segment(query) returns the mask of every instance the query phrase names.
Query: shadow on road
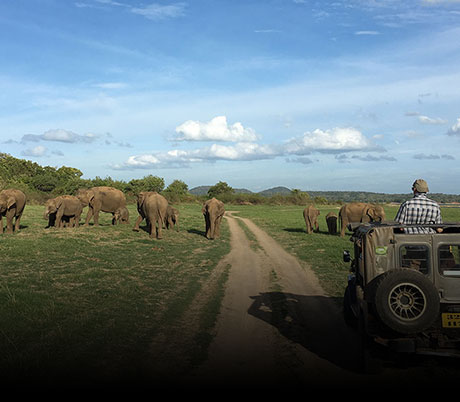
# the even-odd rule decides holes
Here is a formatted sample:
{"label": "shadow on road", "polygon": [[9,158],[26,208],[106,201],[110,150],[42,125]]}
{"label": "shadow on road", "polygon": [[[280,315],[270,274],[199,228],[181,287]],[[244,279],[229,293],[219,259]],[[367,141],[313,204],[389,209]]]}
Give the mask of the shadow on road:
{"label": "shadow on road", "polygon": [[357,344],[355,334],[344,322],[341,309],[337,298],[322,296],[308,296],[279,292],[269,292],[251,297],[253,302],[249,309],[248,313],[276,327],[283,336],[290,340],[299,344],[320,357],[346,370],[355,371],[359,369],[355,353]]}
{"label": "shadow on road", "polygon": [[[362,374],[362,368],[359,356],[359,343],[356,332],[345,324],[342,314],[341,299],[328,297],[322,296],[309,296],[278,292],[267,292],[256,296],[252,296],[253,302],[247,313],[276,327],[282,335],[293,342],[297,343],[316,355],[345,370]],[[385,383],[395,386],[412,386],[437,387],[441,384],[449,384],[460,378],[460,371],[458,367],[458,359],[445,357],[395,353],[390,352],[387,348],[381,347],[376,350],[372,348],[380,368],[370,376],[363,377],[371,384]]]}

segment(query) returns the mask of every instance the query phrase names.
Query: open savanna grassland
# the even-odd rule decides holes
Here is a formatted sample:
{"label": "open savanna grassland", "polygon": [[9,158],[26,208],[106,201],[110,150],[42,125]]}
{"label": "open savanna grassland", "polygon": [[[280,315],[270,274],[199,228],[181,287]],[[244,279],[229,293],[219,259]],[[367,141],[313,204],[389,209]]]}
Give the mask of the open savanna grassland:
{"label": "open savanna grassland", "polygon": [[[325,218],[328,212],[334,212],[338,215],[340,206],[319,205],[315,206],[321,211],[318,218],[319,228],[319,233],[307,234],[303,214],[304,206],[295,206],[283,205],[275,206],[261,205],[253,206],[243,205],[241,206],[232,206],[232,209],[239,211],[238,216],[251,219],[275,239],[289,252],[294,255],[301,261],[312,268],[319,279],[322,286],[330,296],[341,298],[347,283],[347,277],[350,267],[350,263],[344,263],[342,257],[344,250],[353,251],[353,244],[350,240],[352,232],[346,231],[344,237],[329,235]],[[443,222],[449,222],[460,221],[460,208],[442,207]],[[400,206],[394,205],[384,205],[387,220],[393,220]]]}
{"label": "open savanna grassland", "polygon": [[[152,349],[152,340],[160,338],[172,328],[210,277],[220,259],[230,251],[229,233],[224,219],[221,239],[210,241],[204,237],[204,222],[200,204],[178,205],[180,213],[180,230],[163,230],[163,240],[150,239],[143,221],[140,232],[133,232],[132,228],[138,215],[135,205],[129,205],[130,224],[111,226],[111,214],[100,213],[100,227],[90,226],[75,228],[45,229],[47,222],[43,218],[43,206],[27,205],[21,223],[21,231],[13,235],[0,235],[0,381],[31,379],[51,382],[63,379],[70,382],[83,378],[87,381],[113,380],[118,377],[137,376],[147,370],[148,360],[153,361],[157,351]],[[217,281],[198,319],[199,323],[197,348],[205,348],[208,337],[204,336],[213,325],[217,314],[226,272]],[[191,355],[199,355],[201,350],[189,350]],[[83,223],[87,208],[81,217]]]}
{"label": "open savanna grassland", "polygon": [[[218,263],[230,250],[230,236],[227,220],[222,221],[221,238],[211,241],[204,237],[204,221],[199,203],[176,205],[180,212],[180,230],[164,230],[162,240],[151,239],[141,223],[141,232],[131,231],[138,214],[134,205],[129,206],[131,224],[111,226],[111,214],[100,213],[100,226],[58,229],[46,229],[42,206],[27,205],[21,223],[21,231],[13,235],[0,234],[0,382],[21,382],[34,381],[56,385],[63,381],[67,384],[114,382],[118,380],[149,381],[165,368],[172,372],[185,371],[205,358],[219,310],[229,270]],[[328,235],[325,217],[330,210],[338,213],[338,206],[318,206],[321,212],[319,217],[320,233],[306,234],[302,212],[305,206],[227,205],[226,210],[239,211],[234,215],[250,219],[275,239],[306,266],[313,269],[327,293],[334,297],[342,297],[350,267],[342,261],[343,249],[352,249],[349,232],[344,238]],[[460,208],[443,208],[443,221],[460,221]],[[244,229],[253,250],[261,250],[249,229]],[[386,213],[389,220],[395,216],[398,206],[386,206]]]}

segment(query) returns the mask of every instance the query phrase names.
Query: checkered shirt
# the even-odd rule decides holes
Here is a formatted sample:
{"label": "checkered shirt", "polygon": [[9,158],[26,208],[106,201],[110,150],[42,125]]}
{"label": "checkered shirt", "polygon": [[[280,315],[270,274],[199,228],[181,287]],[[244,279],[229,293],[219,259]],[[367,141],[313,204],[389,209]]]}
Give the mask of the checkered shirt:
{"label": "checkered shirt", "polygon": [[[412,199],[405,202],[401,205],[395,219],[398,222],[402,224],[441,224],[442,222],[441,211],[439,205],[434,201],[430,199],[423,193],[416,193]],[[425,233],[435,233],[434,228],[420,227],[405,228],[406,233],[414,234]]]}

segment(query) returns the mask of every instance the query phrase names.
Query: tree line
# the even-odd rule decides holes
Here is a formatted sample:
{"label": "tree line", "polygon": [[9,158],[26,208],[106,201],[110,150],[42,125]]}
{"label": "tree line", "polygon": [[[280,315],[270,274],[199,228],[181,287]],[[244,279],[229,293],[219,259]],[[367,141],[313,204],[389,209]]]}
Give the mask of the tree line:
{"label": "tree line", "polygon": [[[75,194],[79,188],[88,188],[96,186],[108,186],[116,188],[124,192],[129,200],[134,201],[135,196],[141,191],[156,191],[162,194],[171,202],[192,202],[214,197],[218,198],[226,203],[247,204],[282,204],[305,205],[310,203],[319,204],[341,204],[353,201],[370,202],[378,203],[401,202],[410,198],[411,194],[390,194],[366,192],[338,191],[312,191],[307,192],[297,189],[277,188],[274,192],[253,193],[247,190],[235,190],[225,182],[221,181],[210,187],[204,195],[192,195],[186,183],[178,179],[166,186],[163,178],[152,175],[147,175],[140,179],[134,179],[127,181],[114,179],[110,177],[89,179],[82,179],[83,173],[77,168],[63,166],[59,168],[47,166],[43,166],[29,160],[20,159],[4,153],[0,153],[0,190],[10,187],[21,189],[27,196],[29,201],[41,203],[49,198],[65,194]],[[447,194],[430,194],[430,198],[443,203],[460,202],[460,196]]]}

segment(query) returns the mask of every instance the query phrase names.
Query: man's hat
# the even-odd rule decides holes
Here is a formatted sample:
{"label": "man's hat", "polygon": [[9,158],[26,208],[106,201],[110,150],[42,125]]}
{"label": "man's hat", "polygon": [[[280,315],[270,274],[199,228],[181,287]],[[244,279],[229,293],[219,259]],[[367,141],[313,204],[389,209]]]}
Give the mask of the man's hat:
{"label": "man's hat", "polygon": [[413,182],[412,189],[414,189],[421,193],[425,193],[429,192],[428,186],[425,180],[421,179],[417,179],[414,183]]}

